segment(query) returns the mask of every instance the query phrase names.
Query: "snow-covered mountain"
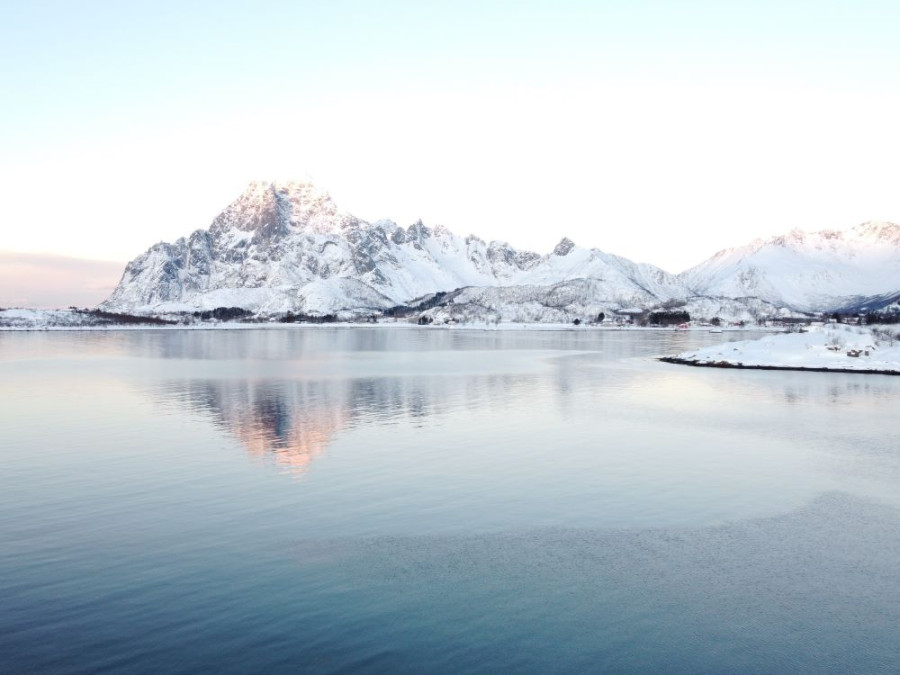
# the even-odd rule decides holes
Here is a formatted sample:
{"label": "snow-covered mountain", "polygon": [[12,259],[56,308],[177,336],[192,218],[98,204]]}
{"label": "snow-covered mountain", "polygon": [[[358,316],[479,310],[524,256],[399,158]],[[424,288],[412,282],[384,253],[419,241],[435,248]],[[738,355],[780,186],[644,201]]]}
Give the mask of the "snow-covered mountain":
{"label": "snow-covered mountain", "polygon": [[173,243],[159,243],[129,263],[117,288],[100,307],[107,311],[151,314],[239,307],[266,315],[291,311],[312,314],[376,312],[441,293],[449,294],[430,312],[450,318],[515,321],[564,321],[622,309],[681,305],[697,316],[761,317],[794,312],[877,309],[900,300],[900,225],[868,222],[846,231],[799,232],[723,251],[678,276],[595,249],[580,248],[564,237],[549,255],[517,250],[506,243],[456,235],[442,226],[426,227],[421,221],[404,228],[389,220],[370,223],[340,211],[327,193],[307,182],[256,182],[212,221],[211,225]]}
{"label": "snow-covered mountain", "polygon": [[683,273],[680,277],[695,294],[735,298],[755,297],[781,307],[802,311],[823,311],[877,309],[894,301],[900,293],[900,225],[883,222],[867,222],[844,231],[825,230],[809,233],[796,230],[786,235],[753,242],[745,246],[724,250],[697,266]]}
{"label": "snow-covered mountain", "polygon": [[389,220],[368,223],[339,210],[327,193],[306,182],[254,183],[204,229],[171,243],[158,243],[128,264],[119,285],[101,307],[108,311],[156,313],[236,306],[263,313],[285,312],[326,313],[345,311],[377,311],[430,294],[467,287],[490,288],[534,295],[560,293],[553,285],[577,279],[589,279],[587,305],[650,306],[667,300],[688,298],[689,291],[679,278],[651,265],[640,264],[594,249],[581,248],[565,238],[547,255],[517,250],[504,242],[486,242],[475,236],[461,237],[440,226],[429,228],[420,221],[404,229]]}

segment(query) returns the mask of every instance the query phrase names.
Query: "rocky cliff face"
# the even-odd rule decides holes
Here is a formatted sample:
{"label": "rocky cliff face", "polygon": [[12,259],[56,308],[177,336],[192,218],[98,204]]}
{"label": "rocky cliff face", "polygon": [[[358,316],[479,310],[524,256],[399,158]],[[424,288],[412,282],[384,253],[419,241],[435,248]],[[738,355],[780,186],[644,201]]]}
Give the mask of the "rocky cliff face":
{"label": "rocky cliff face", "polygon": [[466,287],[497,287],[548,285],[575,278],[592,278],[596,293],[632,304],[648,304],[687,295],[684,285],[672,274],[598,251],[579,248],[564,238],[549,256],[517,250],[502,242],[486,242],[475,236],[461,237],[440,226],[429,228],[420,221],[404,229],[391,221],[369,223],[340,211],[327,193],[308,183],[253,183],[206,228],[172,243],[159,243],[129,263],[117,288],[102,307],[112,311],[157,312],[211,309],[220,306],[237,306],[265,313],[296,311],[311,313],[379,310],[432,293]]}

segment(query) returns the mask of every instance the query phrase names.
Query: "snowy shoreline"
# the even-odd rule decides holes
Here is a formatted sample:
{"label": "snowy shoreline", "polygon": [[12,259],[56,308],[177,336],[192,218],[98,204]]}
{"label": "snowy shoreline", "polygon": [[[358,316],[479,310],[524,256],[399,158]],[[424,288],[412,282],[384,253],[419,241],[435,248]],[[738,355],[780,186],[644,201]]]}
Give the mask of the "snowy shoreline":
{"label": "snowy shoreline", "polygon": [[765,336],[761,339],[726,343],[676,355],[659,357],[660,362],[700,367],[821,372],[860,373],[891,375],[900,375],[900,339],[897,327],[830,325],[821,327],[813,327],[803,332]]}
{"label": "snowy shoreline", "polygon": [[[549,323],[477,323],[429,325],[420,325],[403,321],[391,322],[365,323],[338,322],[324,323],[245,323],[231,322],[159,325],[147,324],[132,325],[124,324],[86,325],[32,325],[0,326],[0,332],[47,332],[70,331],[109,331],[232,330],[311,330],[334,329],[348,330],[362,328],[372,329],[431,330],[516,331],[557,331],[580,332],[609,331],[634,331],[673,332],[677,330],[670,327],[659,327],[580,325]],[[737,328],[724,330],[725,333],[765,330],[757,327]],[[690,327],[677,332],[709,332],[709,327]]]}
{"label": "snowy shoreline", "polygon": [[[511,331],[531,330],[540,331],[647,331],[710,331],[710,326],[697,325],[682,328],[668,327],[646,327],[629,324],[580,322],[576,324],[572,322],[506,322],[480,321],[419,324],[406,318],[380,318],[377,322],[344,320],[330,321],[301,321],[291,322],[269,321],[211,320],[184,323],[164,317],[146,317],[147,322],[121,322],[93,317],[87,311],[30,309],[18,308],[14,309],[0,309],[0,331],[104,331],[165,330],[270,330],[322,329],[331,328],[345,329],[364,328],[442,330]],[[758,326],[731,326],[720,329],[725,332],[744,332],[748,330],[760,331]],[[133,319],[140,318],[121,315],[126,318]]]}
{"label": "snowy shoreline", "polygon": [[883,369],[834,367],[826,366],[788,366],[766,365],[746,365],[742,363],[734,363],[725,361],[715,362],[703,362],[671,356],[669,357],[659,357],[658,360],[662,362],[679,365],[686,365],[696,367],[778,371],[824,372],[841,373],[856,373],[890,375],[895,376],[900,374],[900,362],[895,369]]}

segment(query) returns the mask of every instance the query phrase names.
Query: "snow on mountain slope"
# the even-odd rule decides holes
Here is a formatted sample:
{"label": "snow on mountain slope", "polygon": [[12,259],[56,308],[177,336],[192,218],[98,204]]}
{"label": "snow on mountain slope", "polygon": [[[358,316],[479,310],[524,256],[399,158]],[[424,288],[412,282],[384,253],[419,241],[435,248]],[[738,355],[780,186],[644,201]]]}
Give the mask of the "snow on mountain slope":
{"label": "snow on mountain slope", "polygon": [[[655,297],[643,291],[626,294],[598,279],[577,278],[550,285],[528,285],[497,287],[467,287],[447,294],[439,299],[426,296],[422,313],[440,325],[452,321],[463,323],[490,323],[501,322],[524,323],[570,323],[577,319],[588,322],[594,321],[602,312],[609,322],[631,318],[643,308],[661,306]],[[726,322],[743,321],[755,325],[759,319],[793,317],[796,313],[755,298],[739,300],[696,296],[684,301],[674,299],[662,305],[664,309],[687,311],[692,318],[701,321],[717,318]]]}
{"label": "snow on mountain slope", "polygon": [[113,312],[156,313],[234,306],[269,314],[291,311],[308,313],[375,312],[438,292],[466,288],[500,316],[532,314],[542,307],[549,313],[564,288],[579,288],[565,315],[615,307],[651,307],[670,301],[688,302],[707,313],[720,309],[733,315],[875,309],[897,302],[900,294],[900,225],[869,222],[846,231],[796,232],[725,251],[678,276],[595,249],[580,248],[564,237],[549,255],[517,250],[504,242],[486,242],[475,236],[461,237],[441,226],[429,228],[420,221],[404,229],[388,219],[370,223],[340,211],[327,193],[307,182],[254,183],[204,229],[171,243],[158,243],[129,263],[117,288],[100,307]]}
{"label": "snow on mountain slope", "polygon": [[497,321],[521,323],[569,323],[577,318],[583,320],[595,317],[601,312],[611,316],[619,309],[626,307],[644,307],[659,304],[656,297],[641,289],[608,283],[601,279],[578,278],[547,285],[522,285],[499,287],[466,287],[448,295],[441,304],[425,313],[439,323],[451,320],[462,322],[488,322]]}
{"label": "snow on mountain slope", "polygon": [[542,264],[519,278],[518,284],[547,285],[557,283],[562,280],[585,278],[602,280],[613,295],[633,294],[644,297],[641,302],[631,304],[646,304],[655,300],[685,299],[689,294],[685,286],[677,277],[651,265],[635,263],[619,256],[608,254],[596,249],[586,249],[578,247],[569,238],[563,238],[550,255],[545,257]]}
{"label": "snow on mountain slope", "polygon": [[461,237],[440,226],[430,229],[420,221],[405,229],[388,220],[369,223],[340,211],[327,193],[305,182],[272,183],[252,183],[242,195],[215,218],[208,230],[199,230],[173,243],[159,243],[128,264],[119,285],[101,307],[110,311],[165,312],[236,306],[267,313],[290,311],[317,313],[378,310],[432,293],[465,287],[546,286],[577,278],[595,279],[609,300],[627,298],[629,303],[649,304],[689,295],[680,279],[650,265],[642,265],[592,249],[581,249],[565,238],[549,256],[517,250],[502,242],[487,243],[475,236]]}
{"label": "snow on mountain slope", "polygon": [[798,231],[764,241],[758,240],[746,246],[725,250],[681,275],[682,279],[695,294],[736,298],[755,297],[777,305],[803,311],[828,311],[879,304],[878,298],[896,295],[900,288],[900,226],[891,223],[867,222],[845,231],[826,230],[810,233]]}

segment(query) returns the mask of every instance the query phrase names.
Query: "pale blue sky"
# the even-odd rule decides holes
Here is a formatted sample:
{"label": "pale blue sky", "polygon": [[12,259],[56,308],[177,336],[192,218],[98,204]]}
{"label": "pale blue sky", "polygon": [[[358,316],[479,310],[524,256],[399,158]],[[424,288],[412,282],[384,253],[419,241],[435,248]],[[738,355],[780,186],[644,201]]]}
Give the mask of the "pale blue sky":
{"label": "pale blue sky", "polygon": [[848,227],[867,219],[900,220],[900,47],[900,2],[72,2],[3,2],[0,24],[0,187],[6,219],[1,249],[126,261],[161,239],[170,240],[206,225],[250,180],[312,175],[344,208],[366,219],[390,217],[405,225],[416,218],[545,252],[564,234],[578,242],[679,272],[721,248],[794,228]]}
{"label": "pale blue sky", "polygon": [[478,87],[598,86],[607,81],[631,84],[774,85],[853,89],[896,86],[900,63],[896,32],[900,29],[900,3],[892,2],[348,2],[5,2],[0,30],[0,53],[5,64],[0,77],[7,102],[2,111],[3,144],[28,153],[48,142],[72,143],[74,135],[140,134],[146,128],[273,106],[293,106],[325,100],[342,102],[409,93],[463,91]]}

